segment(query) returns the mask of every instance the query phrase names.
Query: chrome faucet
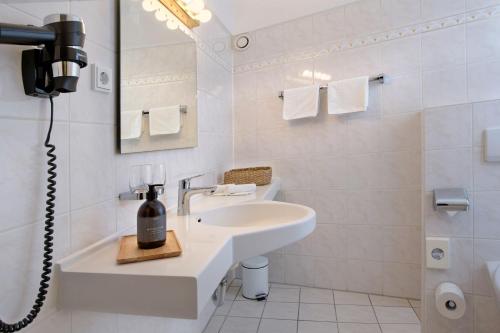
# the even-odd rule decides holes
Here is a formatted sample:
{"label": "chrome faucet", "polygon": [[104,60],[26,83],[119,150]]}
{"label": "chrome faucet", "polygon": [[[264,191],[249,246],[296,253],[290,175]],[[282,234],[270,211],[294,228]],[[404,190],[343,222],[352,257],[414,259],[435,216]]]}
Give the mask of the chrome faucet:
{"label": "chrome faucet", "polygon": [[216,186],[206,187],[191,187],[190,183],[193,178],[199,177],[204,175],[199,175],[191,177],[179,180],[178,198],[177,215],[180,216],[190,215],[190,200],[193,195],[203,193],[214,193],[217,188]]}

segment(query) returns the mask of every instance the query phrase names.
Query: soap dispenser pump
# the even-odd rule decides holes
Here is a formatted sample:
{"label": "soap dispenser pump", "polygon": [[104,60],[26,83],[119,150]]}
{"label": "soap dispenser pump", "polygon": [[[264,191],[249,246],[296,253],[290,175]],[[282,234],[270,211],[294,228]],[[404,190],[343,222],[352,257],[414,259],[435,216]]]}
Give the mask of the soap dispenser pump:
{"label": "soap dispenser pump", "polygon": [[139,209],[137,215],[137,237],[138,247],[141,249],[151,249],[160,247],[164,245],[166,241],[166,208],[158,199],[158,193],[156,189],[156,185],[148,185],[148,191],[146,196],[146,200]]}

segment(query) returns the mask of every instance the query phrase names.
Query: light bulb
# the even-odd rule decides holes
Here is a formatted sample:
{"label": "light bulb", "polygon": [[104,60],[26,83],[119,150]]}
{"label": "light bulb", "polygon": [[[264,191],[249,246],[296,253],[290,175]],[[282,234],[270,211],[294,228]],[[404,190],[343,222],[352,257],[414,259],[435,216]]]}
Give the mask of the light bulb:
{"label": "light bulb", "polygon": [[170,19],[168,20],[166,26],[167,24],[168,29],[172,30],[176,30],[179,26],[178,22],[177,21],[173,19]]}
{"label": "light bulb", "polygon": [[200,21],[200,22],[205,23],[211,20],[212,16],[212,15],[211,11],[207,9],[203,9],[195,18]]}
{"label": "light bulb", "polygon": [[201,12],[204,9],[205,5],[203,0],[192,0],[187,7],[191,12],[196,13],[196,14]]}
{"label": "light bulb", "polygon": [[166,9],[162,8],[160,8],[155,12],[155,16],[158,21],[162,22],[166,21],[168,17],[168,13]]}
{"label": "light bulb", "polygon": [[161,6],[158,0],[143,0],[142,5],[143,9],[148,12],[151,12],[156,10],[160,8]]}

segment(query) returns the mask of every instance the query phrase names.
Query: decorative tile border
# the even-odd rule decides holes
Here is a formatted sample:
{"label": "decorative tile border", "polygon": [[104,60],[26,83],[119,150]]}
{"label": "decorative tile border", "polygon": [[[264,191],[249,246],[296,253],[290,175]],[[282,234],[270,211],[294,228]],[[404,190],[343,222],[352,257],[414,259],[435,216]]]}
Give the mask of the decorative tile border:
{"label": "decorative tile border", "polygon": [[366,46],[373,45],[388,41],[416,35],[472,22],[500,16],[500,5],[499,5],[452,16],[431,21],[408,26],[380,33],[355,38],[347,40],[342,40],[330,43],[320,49],[314,49],[302,50],[288,54],[284,54],[274,57],[251,63],[235,66],[233,70],[235,74],[258,70],[277,65],[285,64],[297,61],[312,59],[325,55]]}
{"label": "decorative tile border", "polygon": [[121,80],[121,87],[132,87],[154,85],[169,84],[169,83],[186,81],[193,80],[197,77],[195,73],[181,73],[179,74],[172,74],[160,76],[156,76],[148,77],[133,79],[127,79]]}

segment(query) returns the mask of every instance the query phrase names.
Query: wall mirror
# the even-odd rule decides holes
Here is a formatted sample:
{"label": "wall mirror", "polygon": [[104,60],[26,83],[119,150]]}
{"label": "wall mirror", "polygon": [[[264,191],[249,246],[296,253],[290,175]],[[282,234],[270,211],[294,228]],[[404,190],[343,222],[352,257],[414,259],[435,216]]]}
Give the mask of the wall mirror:
{"label": "wall mirror", "polygon": [[197,60],[195,40],[179,29],[170,30],[164,22],[158,20],[153,13],[144,11],[141,0],[121,0],[120,5],[120,96],[119,119],[120,149],[121,153],[129,153],[193,147],[197,146]]}

